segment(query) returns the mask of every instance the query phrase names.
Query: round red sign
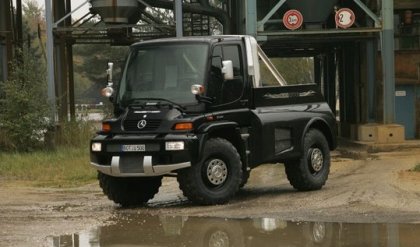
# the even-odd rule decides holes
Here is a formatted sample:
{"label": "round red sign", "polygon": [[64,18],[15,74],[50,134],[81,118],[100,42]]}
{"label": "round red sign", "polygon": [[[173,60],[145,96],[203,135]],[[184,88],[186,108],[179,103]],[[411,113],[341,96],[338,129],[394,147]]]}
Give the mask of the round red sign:
{"label": "round red sign", "polygon": [[293,9],[286,12],[283,17],[283,23],[286,28],[290,30],[294,30],[298,29],[302,26],[303,22],[303,15],[297,10],[296,10]]}
{"label": "round red sign", "polygon": [[355,20],[355,15],[353,11],[351,9],[347,8],[340,8],[336,13],[335,17],[336,25],[341,28],[346,29],[350,27],[354,24]]}

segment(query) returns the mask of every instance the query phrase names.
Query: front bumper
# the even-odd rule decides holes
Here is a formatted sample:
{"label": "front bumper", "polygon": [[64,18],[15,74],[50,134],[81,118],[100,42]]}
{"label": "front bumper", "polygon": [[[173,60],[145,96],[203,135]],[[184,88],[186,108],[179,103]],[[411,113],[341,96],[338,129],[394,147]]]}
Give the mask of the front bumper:
{"label": "front bumper", "polygon": [[152,163],[152,156],[144,156],[142,164],[137,164],[142,166],[143,172],[135,172],[135,170],[129,171],[123,171],[120,167],[120,156],[113,156],[111,162],[111,166],[102,165],[92,162],[90,163],[94,168],[103,173],[111,176],[120,177],[143,177],[158,176],[167,174],[179,169],[186,168],[191,166],[191,162],[185,162],[176,164],[154,165]]}
{"label": "front bumper", "polygon": [[[95,152],[91,150],[91,165],[97,170],[108,175],[118,177],[142,177],[159,176],[171,173],[179,169],[190,167],[197,156],[198,148],[198,140],[197,136],[189,134],[175,135],[167,134],[169,135],[119,135],[111,137],[99,135],[90,142],[95,143],[101,143],[103,149],[99,152]],[[165,151],[165,143],[169,141],[183,141],[185,145],[184,150],[176,151]],[[119,147],[129,144],[141,144],[146,146],[145,151],[131,152],[123,152]]]}

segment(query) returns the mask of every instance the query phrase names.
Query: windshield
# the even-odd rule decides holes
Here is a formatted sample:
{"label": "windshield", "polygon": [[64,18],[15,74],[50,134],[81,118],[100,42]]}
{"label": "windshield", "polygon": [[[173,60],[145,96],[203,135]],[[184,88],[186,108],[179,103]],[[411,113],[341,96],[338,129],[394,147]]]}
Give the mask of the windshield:
{"label": "windshield", "polygon": [[202,44],[161,44],[157,47],[141,47],[132,49],[127,61],[122,78],[119,90],[118,98],[122,105],[126,105],[130,102],[136,99],[159,98],[169,100],[179,104],[196,103],[195,97],[191,92],[191,85],[196,84],[204,84],[207,58],[208,58],[208,44],[200,43]]}

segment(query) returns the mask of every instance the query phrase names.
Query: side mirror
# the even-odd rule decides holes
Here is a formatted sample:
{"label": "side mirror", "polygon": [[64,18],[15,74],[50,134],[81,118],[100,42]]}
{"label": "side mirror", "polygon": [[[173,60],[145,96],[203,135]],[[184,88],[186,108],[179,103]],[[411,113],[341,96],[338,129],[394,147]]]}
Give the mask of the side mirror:
{"label": "side mirror", "polygon": [[114,63],[110,62],[108,64],[108,69],[106,70],[107,74],[107,85],[106,87],[102,89],[101,94],[105,97],[110,98],[113,94],[114,93],[112,77],[113,75],[113,64]]}
{"label": "side mirror", "polygon": [[231,60],[224,60],[226,61],[222,61],[222,65],[223,65],[222,69],[222,73],[225,81],[232,80],[234,79],[233,66],[233,64]]}

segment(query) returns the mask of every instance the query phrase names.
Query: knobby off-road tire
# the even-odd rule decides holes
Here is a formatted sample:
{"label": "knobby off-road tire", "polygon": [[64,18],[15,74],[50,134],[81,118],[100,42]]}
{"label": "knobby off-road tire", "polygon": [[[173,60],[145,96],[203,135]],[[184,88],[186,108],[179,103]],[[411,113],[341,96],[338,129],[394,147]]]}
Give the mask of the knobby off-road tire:
{"label": "knobby off-road tire", "polygon": [[158,191],[161,184],[162,176],[156,177],[135,178],[127,177],[123,178],[119,177],[114,177],[98,172],[98,178],[100,186],[107,197],[114,202],[119,204],[124,207],[130,207],[143,205],[149,200],[153,198]]}
{"label": "knobby off-road tire", "polygon": [[319,130],[311,129],[305,134],[303,146],[303,156],[299,159],[285,162],[285,169],[287,177],[291,185],[296,189],[302,191],[308,191],[321,189],[324,184],[325,184],[329,174],[330,166],[330,152],[328,143],[324,135]]}
{"label": "knobby off-road tire", "polygon": [[192,167],[180,170],[177,177],[180,187],[186,197],[193,202],[204,205],[222,204],[228,202],[237,192],[242,181],[242,165],[240,157],[236,149],[231,143],[224,139],[218,138],[214,138],[207,141],[204,148],[203,154],[199,162],[192,165]]}

